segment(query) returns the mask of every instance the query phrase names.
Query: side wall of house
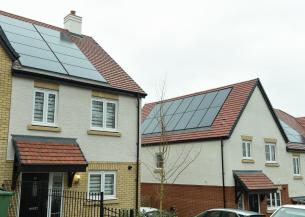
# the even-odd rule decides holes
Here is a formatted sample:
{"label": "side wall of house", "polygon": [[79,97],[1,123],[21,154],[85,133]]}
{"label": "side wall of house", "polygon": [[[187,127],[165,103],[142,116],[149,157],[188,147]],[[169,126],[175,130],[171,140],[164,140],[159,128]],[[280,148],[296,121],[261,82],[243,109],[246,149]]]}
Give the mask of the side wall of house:
{"label": "side wall of house", "polygon": [[[177,178],[175,181],[173,180],[177,174],[173,174],[172,176],[168,177],[168,183],[172,183],[174,181],[175,184],[190,185],[208,185],[222,186],[221,162],[220,141],[210,141],[208,142],[190,142],[186,143],[172,144],[168,145],[169,149],[169,155],[167,160],[165,160],[165,169],[169,175],[170,174],[169,170],[176,169],[181,161],[185,160],[190,162],[193,159],[195,159]],[[159,146],[144,146],[141,150],[141,160],[142,164],[141,169],[141,183],[154,183],[158,182],[158,173],[155,173],[156,165],[156,155],[159,151]],[[183,167],[181,164],[180,166],[182,169]]]}
{"label": "side wall of house", "polygon": [[[277,125],[276,124],[259,88],[257,87],[254,92],[237,125],[230,139],[224,142],[225,158],[225,168],[226,186],[234,186],[234,180],[232,172],[234,170],[261,170],[277,185],[289,185],[289,197],[305,196],[304,179],[296,179],[293,175],[293,170],[292,153],[288,153],[286,150],[286,143]],[[265,145],[267,140],[276,142],[276,164],[270,164],[266,163],[265,150]],[[252,161],[242,161],[242,136],[252,138]],[[302,166],[305,162],[305,158],[304,154],[300,154],[301,164]],[[305,175],[305,168],[301,166],[301,174]]]}
{"label": "side wall of house", "polygon": [[[224,206],[223,205],[223,191],[222,184],[221,161],[220,141],[211,141],[207,142],[198,142],[178,144],[169,144],[170,156],[165,162],[165,168],[167,176],[172,171],[179,167],[182,172],[174,182],[177,174],[169,175],[165,189],[165,198],[164,205],[165,209],[176,208],[177,215],[183,217],[193,216],[206,209]],[[159,175],[156,169],[156,158],[155,154],[160,151],[158,146],[149,146],[141,148],[141,178],[141,200],[142,206],[146,206],[159,207],[160,193],[160,187],[158,179]],[[183,166],[173,162],[183,162],[186,158],[189,163],[195,156],[196,158],[185,170],[181,170]],[[227,195],[232,195],[232,199],[234,196],[234,188],[226,188]],[[235,204],[231,204],[233,207]]]}
{"label": "side wall of house", "polygon": [[0,185],[2,184],[3,180],[7,179],[11,179],[12,173],[12,168],[13,162],[7,160],[7,151],[8,135],[9,125],[10,113],[11,97],[12,75],[11,73],[12,61],[9,57],[4,49],[0,45]]}

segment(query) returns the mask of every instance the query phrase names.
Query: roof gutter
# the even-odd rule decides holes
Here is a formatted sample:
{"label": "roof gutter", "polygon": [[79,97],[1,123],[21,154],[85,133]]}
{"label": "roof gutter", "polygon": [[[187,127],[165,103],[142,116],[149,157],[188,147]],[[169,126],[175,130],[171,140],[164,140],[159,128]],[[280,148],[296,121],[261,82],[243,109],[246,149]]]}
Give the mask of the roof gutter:
{"label": "roof gutter", "polygon": [[55,81],[59,82],[58,81],[70,84],[70,85],[73,84],[77,86],[86,87],[86,88],[91,87],[98,89],[103,89],[108,91],[115,92],[123,93],[127,95],[130,95],[138,97],[143,98],[148,95],[145,93],[141,93],[120,89],[119,89],[112,87],[106,83],[102,86],[101,83],[84,79],[73,78],[66,76],[61,75],[55,76],[54,77],[54,73],[50,74],[50,72],[46,72],[42,70],[36,69],[28,69],[24,67],[20,68],[16,66],[14,68],[13,66],[13,71],[14,75],[16,75],[26,77],[46,79]]}

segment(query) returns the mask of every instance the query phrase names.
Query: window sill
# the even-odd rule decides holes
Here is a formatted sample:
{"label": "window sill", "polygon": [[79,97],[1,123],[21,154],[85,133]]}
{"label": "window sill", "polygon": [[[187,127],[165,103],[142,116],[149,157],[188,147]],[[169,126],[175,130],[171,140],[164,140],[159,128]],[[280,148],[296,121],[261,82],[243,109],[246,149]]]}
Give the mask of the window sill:
{"label": "window sill", "polygon": [[109,198],[107,199],[108,198],[104,199],[104,204],[108,205],[113,204],[119,204],[119,200],[116,198]]}
{"label": "window sill", "polygon": [[87,133],[89,135],[105,136],[116,137],[121,137],[121,133],[119,132],[104,131],[94,130],[88,130]]}
{"label": "window sill", "polygon": [[27,127],[28,130],[45,131],[52,132],[61,132],[61,128],[54,126],[37,125],[30,124]]}
{"label": "window sill", "polygon": [[255,163],[255,160],[251,159],[242,159],[241,162],[244,163]]}
{"label": "window sill", "polygon": [[303,180],[303,176],[299,175],[294,175],[293,178],[295,180]]}
{"label": "window sill", "polygon": [[279,163],[275,162],[266,162],[265,165],[267,167],[279,167],[280,166]]}
{"label": "window sill", "polygon": [[153,172],[156,173],[161,173],[161,168],[155,168]]}

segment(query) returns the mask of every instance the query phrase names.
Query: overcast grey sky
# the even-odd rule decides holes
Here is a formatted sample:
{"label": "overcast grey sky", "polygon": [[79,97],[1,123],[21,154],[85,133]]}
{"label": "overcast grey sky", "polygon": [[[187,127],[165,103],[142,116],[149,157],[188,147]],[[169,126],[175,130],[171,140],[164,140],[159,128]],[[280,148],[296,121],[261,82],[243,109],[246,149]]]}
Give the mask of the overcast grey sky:
{"label": "overcast grey sky", "polygon": [[68,14],[71,9],[76,10],[77,14],[83,17],[83,33],[94,37],[99,43],[140,85],[149,94],[145,102],[153,101],[158,99],[158,91],[163,80],[167,79],[167,98],[177,96],[259,77],[274,107],[282,109],[296,116],[305,116],[305,5],[305,0],[222,0],[117,0],[50,0],[46,1],[30,0],[1,0],[1,9],[13,13],[58,26],[63,26],[63,17]]}

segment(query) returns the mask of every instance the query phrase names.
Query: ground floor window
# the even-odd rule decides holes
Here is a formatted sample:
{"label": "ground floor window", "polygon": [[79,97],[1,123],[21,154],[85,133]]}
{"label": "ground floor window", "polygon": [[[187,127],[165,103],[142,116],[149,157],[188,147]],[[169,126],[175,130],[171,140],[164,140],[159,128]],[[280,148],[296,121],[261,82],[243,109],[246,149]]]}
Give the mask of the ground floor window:
{"label": "ground floor window", "polygon": [[89,172],[89,176],[88,187],[89,196],[92,195],[102,192],[104,193],[104,199],[115,199],[116,197],[116,172],[114,171],[91,171],[93,172]]}
{"label": "ground floor window", "polygon": [[62,206],[63,182],[63,173],[50,173],[49,180],[49,194],[48,203],[49,201],[48,208],[48,216],[51,217],[56,216],[56,217],[61,215]]}
{"label": "ground floor window", "polygon": [[267,195],[267,205],[268,209],[275,209],[280,206],[281,206],[281,195],[279,190],[278,192],[274,193],[269,193],[271,194]]}

